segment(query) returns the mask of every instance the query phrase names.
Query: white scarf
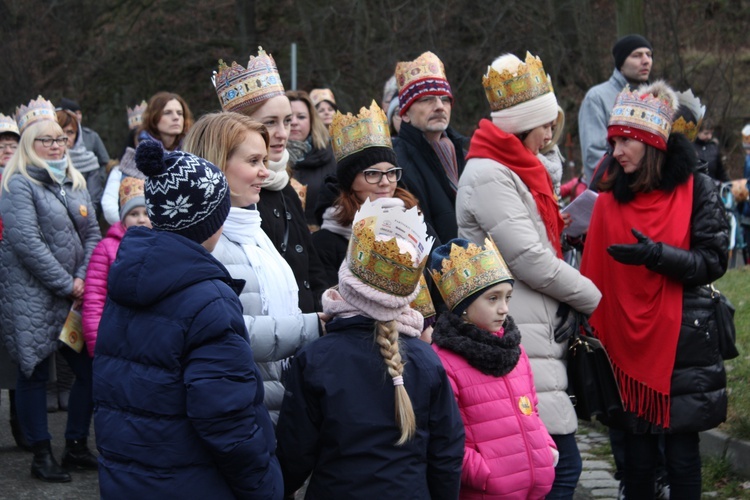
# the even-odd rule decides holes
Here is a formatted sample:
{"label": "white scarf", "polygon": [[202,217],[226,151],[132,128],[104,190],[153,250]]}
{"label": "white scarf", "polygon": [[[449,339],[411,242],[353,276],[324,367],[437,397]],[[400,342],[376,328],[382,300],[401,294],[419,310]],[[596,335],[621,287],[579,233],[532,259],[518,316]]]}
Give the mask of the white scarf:
{"label": "white scarf", "polygon": [[286,169],[289,158],[289,153],[287,149],[284,149],[283,155],[279,162],[268,161],[267,167],[269,171],[269,177],[263,182],[262,187],[271,191],[280,191],[289,183],[289,176]]}
{"label": "white scarf", "polygon": [[287,262],[283,259],[261,227],[261,218],[257,210],[249,210],[237,207],[231,207],[227,218],[224,224],[223,234],[232,241],[240,244],[246,255],[250,264],[258,279],[263,313],[270,316],[281,316],[301,314],[298,304],[298,287],[292,270]]}

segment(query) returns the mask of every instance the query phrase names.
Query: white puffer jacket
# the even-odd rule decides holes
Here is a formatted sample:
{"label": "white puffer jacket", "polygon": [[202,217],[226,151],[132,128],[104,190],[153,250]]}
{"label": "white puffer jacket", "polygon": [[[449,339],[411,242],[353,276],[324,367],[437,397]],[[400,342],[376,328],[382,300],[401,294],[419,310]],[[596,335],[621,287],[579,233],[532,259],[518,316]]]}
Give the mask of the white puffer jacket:
{"label": "white puffer jacket", "polygon": [[539,401],[539,413],[551,435],[572,434],[577,428],[577,418],[567,393],[567,376],[565,363],[567,343],[559,344],[554,341],[554,329],[559,321],[556,314],[560,302],[565,302],[577,310],[590,315],[599,303],[601,294],[593,283],[558,257],[552,247],[532,194],[520,178],[506,166],[490,159],[470,159],[459,181],[456,206],[459,237],[482,244],[487,234],[491,235],[515,278],[515,282],[510,311],[522,335],[522,343],[530,359]]}

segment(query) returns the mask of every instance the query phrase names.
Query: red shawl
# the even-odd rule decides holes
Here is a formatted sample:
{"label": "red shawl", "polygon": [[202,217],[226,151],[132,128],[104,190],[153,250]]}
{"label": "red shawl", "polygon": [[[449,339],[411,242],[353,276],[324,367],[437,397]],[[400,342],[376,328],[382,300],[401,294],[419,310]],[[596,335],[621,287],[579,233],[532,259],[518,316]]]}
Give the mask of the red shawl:
{"label": "red shawl", "polygon": [[547,235],[558,257],[562,258],[560,238],[564,226],[550,176],[546,169],[539,159],[527,149],[515,135],[504,132],[487,119],[482,119],[472,138],[467,158],[487,158],[498,162],[506,166],[520,177],[533,196],[538,211],[546,229]]}
{"label": "red shawl", "polygon": [[614,260],[606,251],[609,245],[637,243],[630,228],[636,228],[654,241],[685,249],[690,248],[690,218],[693,194],[693,176],[671,192],[657,191],[637,194],[632,202],[618,203],[610,192],[601,193],[595,204],[581,265],[581,273],[590,278],[602,293],[601,301],[590,319],[590,323],[608,351],[622,395],[625,409],[654,424],[668,429],[669,424],[671,379],[681,325],[683,285],[643,266],[624,265]]}

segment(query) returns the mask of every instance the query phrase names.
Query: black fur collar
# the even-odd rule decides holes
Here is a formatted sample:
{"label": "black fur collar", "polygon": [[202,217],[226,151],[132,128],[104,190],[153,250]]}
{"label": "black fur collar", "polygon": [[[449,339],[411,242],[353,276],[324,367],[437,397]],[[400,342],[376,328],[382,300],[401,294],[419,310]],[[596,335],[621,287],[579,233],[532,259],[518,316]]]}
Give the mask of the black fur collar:
{"label": "black fur collar", "polygon": [[[698,160],[693,146],[683,134],[676,133],[669,136],[667,147],[665,164],[662,170],[662,179],[658,189],[668,192],[687,181],[696,168]],[[614,198],[621,203],[626,203],[634,199],[635,193],[631,191],[630,186],[633,181],[633,174],[624,174],[616,162],[612,160],[609,169],[620,169],[619,174],[613,186],[612,191]]]}
{"label": "black fur collar", "polygon": [[517,364],[521,354],[520,345],[521,335],[512,318],[508,316],[505,324],[503,337],[499,337],[465,322],[458,316],[447,311],[438,317],[432,337],[434,343],[443,348],[451,351],[466,359],[470,365],[488,375],[499,377],[508,374]]}

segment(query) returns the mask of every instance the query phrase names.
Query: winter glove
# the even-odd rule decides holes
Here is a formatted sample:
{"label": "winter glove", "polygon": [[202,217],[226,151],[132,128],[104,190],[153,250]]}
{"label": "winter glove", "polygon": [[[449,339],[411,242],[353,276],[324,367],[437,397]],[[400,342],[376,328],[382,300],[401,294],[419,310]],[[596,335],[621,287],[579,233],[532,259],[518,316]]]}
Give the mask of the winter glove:
{"label": "winter glove", "polygon": [[566,342],[575,332],[580,333],[582,328],[586,333],[590,333],[590,326],[586,315],[574,309],[565,303],[560,303],[556,315],[557,317],[561,318],[554,332],[555,342],[560,343]]}
{"label": "winter glove", "polygon": [[612,245],[607,248],[607,252],[618,262],[628,265],[644,265],[648,267],[652,267],[656,265],[662,253],[662,244],[653,242],[652,240],[634,228],[630,230],[636,238],[638,242],[634,244],[620,244]]}

